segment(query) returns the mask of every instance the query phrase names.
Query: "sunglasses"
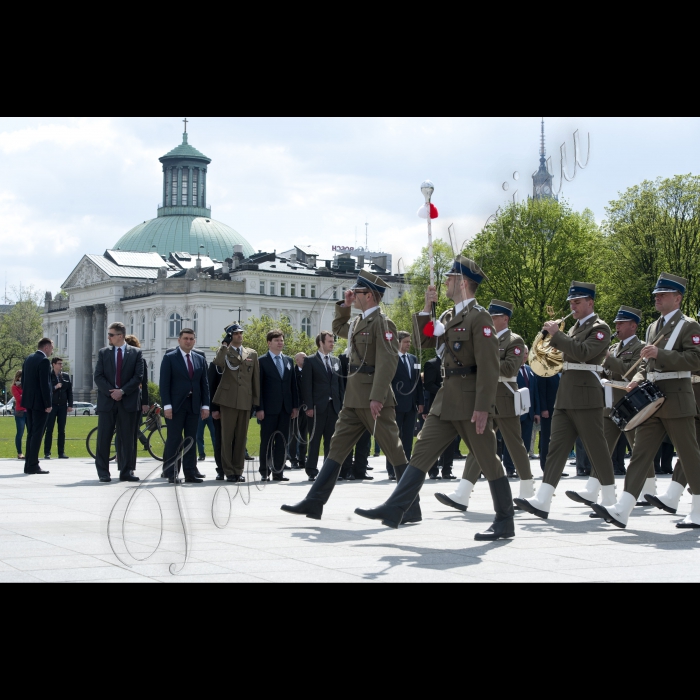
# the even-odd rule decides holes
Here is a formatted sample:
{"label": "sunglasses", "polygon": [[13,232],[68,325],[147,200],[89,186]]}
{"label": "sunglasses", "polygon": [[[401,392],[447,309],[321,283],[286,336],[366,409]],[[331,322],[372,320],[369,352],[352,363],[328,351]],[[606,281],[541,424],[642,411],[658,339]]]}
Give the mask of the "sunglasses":
{"label": "sunglasses", "polygon": [[120,337],[123,335],[121,334],[110,333],[109,332],[108,337],[112,338],[116,337]]}

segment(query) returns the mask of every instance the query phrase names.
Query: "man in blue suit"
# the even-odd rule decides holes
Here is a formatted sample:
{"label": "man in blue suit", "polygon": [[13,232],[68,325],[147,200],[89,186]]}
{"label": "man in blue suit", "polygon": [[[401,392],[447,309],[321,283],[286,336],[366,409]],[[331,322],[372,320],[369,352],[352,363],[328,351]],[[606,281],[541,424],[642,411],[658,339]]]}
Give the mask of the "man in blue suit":
{"label": "man in blue suit", "polygon": [[544,471],[549,450],[551,436],[552,418],[557,397],[561,376],[562,375],[558,374],[550,378],[537,377],[537,382],[539,397],[539,404],[541,419],[540,454],[540,463],[543,471]]}
{"label": "man in blue suit", "polygon": [[[397,402],[396,411],[396,419],[402,444],[407,458],[410,462],[413,449],[416,420],[418,414],[423,414],[424,408],[424,390],[420,375],[421,369],[417,357],[409,353],[412,341],[410,333],[402,331],[398,333],[399,347],[399,360],[395,376],[392,382],[392,388]],[[390,480],[395,480],[394,466],[387,460],[387,470]]]}
{"label": "man in blue suit", "polygon": [[[178,460],[178,451],[183,440],[191,437],[192,443],[183,460],[185,482],[189,484],[200,484],[204,481],[198,477],[196,443],[199,420],[207,421],[210,414],[210,394],[206,359],[199,353],[195,353],[196,335],[192,329],[183,329],[179,335],[179,349],[168,354],[163,359],[160,375],[160,388],[168,431],[164,457],[164,475],[172,484],[176,481],[175,464]],[[179,475],[180,465],[178,461],[176,471]]]}
{"label": "man in blue suit", "polygon": [[260,471],[263,481],[269,481],[271,471],[273,480],[277,482],[289,482],[284,476],[287,442],[290,438],[290,423],[298,417],[299,401],[298,388],[294,371],[295,363],[293,359],[283,354],[285,339],[282,330],[272,330],[267,337],[269,352],[259,359],[260,373],[260,402],[256,414],[261,426]]}
{"label": "man in blue suit", "polygon": [[[523,441],[528,452],[530,451],[533,430],[535,424],[540,424],[541,420],[539,387],[538,384],[539,378],[534,373],[528,364],[529,349],[526,346],[524,363],[518,374],[517,381],[519,389],[529,388],[531,407],[529,413],[521,416],[521,424]],[[504,447],[504,454],[503,459],[504,465],[509,475],[514,475],[516,472],[515,466],[509,453],[507,447]]]}

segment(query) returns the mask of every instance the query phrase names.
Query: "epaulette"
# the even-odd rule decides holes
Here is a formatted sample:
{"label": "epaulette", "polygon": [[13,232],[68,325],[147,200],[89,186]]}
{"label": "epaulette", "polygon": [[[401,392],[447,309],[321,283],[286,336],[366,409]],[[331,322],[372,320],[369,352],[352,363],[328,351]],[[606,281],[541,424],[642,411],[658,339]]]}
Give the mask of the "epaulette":
{"label": "epaulette", "polygon": [[487,312],[487,310],[483,307],[477,303],[473,308],[479,311],[482,311]]}

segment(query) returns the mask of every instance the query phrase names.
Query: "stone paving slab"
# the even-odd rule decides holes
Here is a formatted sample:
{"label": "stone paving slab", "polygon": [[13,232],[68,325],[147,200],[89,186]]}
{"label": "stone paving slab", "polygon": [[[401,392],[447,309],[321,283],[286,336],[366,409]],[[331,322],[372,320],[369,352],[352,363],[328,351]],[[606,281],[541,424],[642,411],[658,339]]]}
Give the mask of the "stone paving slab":
{"label": "stone paving slab", "polygon": [[[199,466],[210,477],[204,486],[184,486],[178,490],[187,526],[187,548],[174,487],[155,479],[138,489],[117,481],[105,486],[98,482],[92,462],[84,460],[53,461],[42,465],[53,473],[47,476],[24,476],[19,462],[0,459],[0,583],[72,582],[119,583],[305,583],[419,582],[480,583],[697,582],[700,578],[700,533],[674,529],[681,516],[672,517],[651,509],[637,509],[626,532],[589,518],[589,510],[568,500],[564,491],[582,488],[584,480],[567,478],[559,488],[548,523],[521,513],[516,518],[517,539],[493,544],[474,542],[474,535],[488,527],[493,519],[489,487],[483,480],[476,486],[469,514],[448,510],[434,499],[434,493],[452,491],[452,484],[428,481],[421,494],[425,522],[393,531],[353,515],[355,508],[379,505],[393,492],[381,458],[371,460],[375,483],[340,483],[320,523],[283,514],[280,505],[301,501],[310,487],[303,472],[287,472],[290,483],[235,489],[214,481],[214,466],[210,461]],[[143,477],[158,469],[156,462],[142,461],[137,473]],[[685,495],[679,513],[689,513],[691,496]],[[669,478],[661,478],[658,489],[664,492]],[[123,516],[129,498],[131,506],[125,522]],[[535,475],[542,475],[538,465],[533,463]]]}

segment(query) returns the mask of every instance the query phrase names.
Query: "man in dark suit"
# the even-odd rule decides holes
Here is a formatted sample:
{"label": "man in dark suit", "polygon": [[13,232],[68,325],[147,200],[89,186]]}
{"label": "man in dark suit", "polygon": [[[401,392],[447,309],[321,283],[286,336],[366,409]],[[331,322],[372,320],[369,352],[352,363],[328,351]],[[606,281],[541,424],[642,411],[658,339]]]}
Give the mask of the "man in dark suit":
{"label": "man in dark suit", "polygon": [[[410,333],[401,330],[398,334],[399,346],[399,361],[392,385],[397,404],[396,409],[396,419],[402,444],[409,463],[413,452],[414,430],[418,413],[423,414],[424,409],[423,400],[423,383],[421,379],[421,369],[417,357],[409,353],[412,341]],[[394,467],[387,458],[387,469],[390,479],[395,478]]]}
{"label": "man in dark suit", "polygon": [[45,475],[50,472],[41,470],[39,460],[40,451],[48,419],[52,411],[52,400],[51,365],[48,359],[54,351],[53,341],[44,337],[39,343],[37,352],[27,358],[24,363],[22,373],[22,405],[26,410],[26,422],[28,431],[24,473],[30,475]]}
{"label": "man in dark suit", "polygon": [[294,361],[283,354],[285,340],[283,332],[279,330],[272,330],[267,337],[269,352],[259,359],[260,371],[260,402],[256,414],[261,426],[260,471],[263,481],[269,481],[271,472],[274,482],[289,482],[284,476],[284,467],[286,459],[286,448],[290,435],[290,422],[298,417],[299,399],[294,373]]}
{"label": "man in dark suit", "polygon": [[47,461],[51,459],[54,426],[58,424],[58,453],[59,459],[68,459],[65,453],[67,415],[69,410],[73,408],[73,391],[70,376],[63,372],[63,362],[61,358],[54,358],[51,363],[53,369],[51,373],[52,393],[52,411],[48,420],[44,445],[44,456]]}
{"label": "man in dark suit", "polygon": [[307,408],[306,415],[309,427],[313,432],[310,443],[306,471],[310,481],[314,482],[318,474],[318,463],[321,441],[324,441],[324,454],[329,456],[331,442],[344,399],[344,384],[340,375],[341,369],[339,360],[333,356],[335,341],[332,332],[324,331],[316,339],[318,353],[306,359],[302,376],[302,402]]}
{"label": "man in dark suit", "polygon": [[144,380],[144,364],[141,350],[126,344],[126,329],[123,323],[112,323],[108,330],[109,346],[99,351],[94,377],[98,392],[97,410],[98,418],[98,428],[96,466],[100,482],[110,484],[110,453],[115,430],[117,434],[117,459],[120,471],[120,482],[136,482],[140,480],[131,474],[136,458],[134,452],[136,448],[134,437],[138,426],[139,416],[142,412],[142,384]]}
{"label": "man in dark suit", "polygon": [[553,377],[549,378],[538,377],[537,382],[539,397],[539,404],[541,419],[540,454],[540,463],[543,471],[544,471],[549,450],[551,436],[552,418],[557,397],[561,376],[562,375],[558,374]]}
{"label": "man in dark suit", "polygon": [[[532,440],[532,433],[535,425],[541,423],[540,403],[540,399],[538,382],[539,378],[534,373],[528,364],[528,359],[529,351],[526,346],[525,353],[524,363],[518,374],[517,381],[519,389],[529,388],[531,407],[529,413],[521,416],[521,424],[523,441],[526,448],[529,452]],[[504,444],[503,463],[510,477],[516,474],[516,468],[506,446]]]}
{"label": "man in dark suit", "polygon": [[[300,410],[297,425],[299,435],[293,432],[290,440],[289,449],[289,457],[293,470],[305,470],[307,467],[307,458],[309,429],[307,417],[307,412]],[[297,393],[301,403],[302,391],[302,385],[304,369],[307,358],[306,353],[298,353],[295,357],[295,364],[294,373],[297,389]]]}
{"label": "man in dark suit", "polygon": [[[189,484],[203,484],[197,468],[196,440],[200,417],[204,421],[208,420],[210,413],[210,394],[207,363],[204,355],[194,350],[196,342],[196,333],[191,329],[183,329],[179,335],[178,349],[165,355],[160,371],[160,388],[168,430],[164,458],[164,477],[174,484],[182,465],[184,471],[185,482]],[[178,456],[178,452],[183,440],[191,442],[181,465]],[[177,475],[175,468],[177,462]]]}

